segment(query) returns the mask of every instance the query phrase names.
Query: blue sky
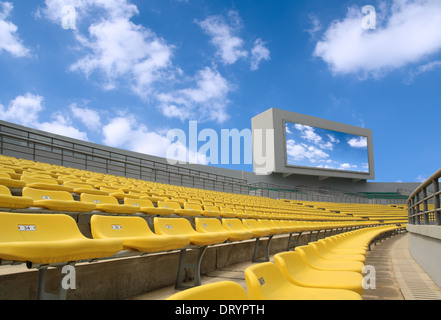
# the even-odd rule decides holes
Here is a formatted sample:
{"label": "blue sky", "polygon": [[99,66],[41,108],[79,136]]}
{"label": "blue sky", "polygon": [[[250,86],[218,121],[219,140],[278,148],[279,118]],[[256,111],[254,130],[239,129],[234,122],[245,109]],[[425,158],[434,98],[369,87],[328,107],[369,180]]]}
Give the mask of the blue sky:
{"label": "blue sky", "polygon": [[[0,119],[105,145],[162,156],[170,145],[167,134],[172,128],[188,131],[189,121],[197,121],[199,130],[210,128],[220,133],[221,129],[251,129],[251,117],[273,107],[370,129],[373,133],[376,182],[416,182],[428,177],[440,167],[439,126],[441,91],[441,1],[434,0],[331,1],[327,0],[283,1],[242,0],[238,1],[156,0],[68,0],[0,1]],[[376,11],[375,29],[366,29],[366,15],[361,8],[372,5]],[[228,165],[233,169],[252,171],[251,165]]]}
{"label": "blue sky", "polygon": [[369,172],[368,143],[367,137],[359,136],[341,132],[319,128],[289,122],[285,122],[286,134],[287,165],[327,169],[334,170],[354,172]]}

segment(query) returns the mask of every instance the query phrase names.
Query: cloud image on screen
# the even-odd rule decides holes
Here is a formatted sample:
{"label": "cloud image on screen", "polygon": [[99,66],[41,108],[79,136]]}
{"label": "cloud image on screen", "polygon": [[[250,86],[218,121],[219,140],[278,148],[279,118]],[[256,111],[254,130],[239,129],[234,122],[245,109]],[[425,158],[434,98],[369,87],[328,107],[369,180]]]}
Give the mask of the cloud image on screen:
{"label": "cloud image on screen", "polygon": [[369,163],[367,137],[359,136],[305,125],[286,122],[286,140],[287,166],[296,166],[344,171],[369,173]]}

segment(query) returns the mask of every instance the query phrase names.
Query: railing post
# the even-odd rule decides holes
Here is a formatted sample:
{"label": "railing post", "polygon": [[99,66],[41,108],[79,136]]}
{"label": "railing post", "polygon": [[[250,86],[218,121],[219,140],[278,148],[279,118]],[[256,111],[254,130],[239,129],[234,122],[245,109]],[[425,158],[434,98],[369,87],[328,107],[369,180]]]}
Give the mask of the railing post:
{"label": "railing post", "polygon": [[438,192],[439,192],[439,182],[438,178],[437,178],[433,180],[434,198],[434,206],[435,224],[439,226],[440,224],[441,226],[441,211],[439,211],[440,209],[440,196]]}
{"label": "railing post", "polygon": [[423,213],[424,211],[423,219],[424,225],[428,225],[429,223],[429,215],[428,211],[427,196],[427,189],[425,186],[422,190],[423,202]]}

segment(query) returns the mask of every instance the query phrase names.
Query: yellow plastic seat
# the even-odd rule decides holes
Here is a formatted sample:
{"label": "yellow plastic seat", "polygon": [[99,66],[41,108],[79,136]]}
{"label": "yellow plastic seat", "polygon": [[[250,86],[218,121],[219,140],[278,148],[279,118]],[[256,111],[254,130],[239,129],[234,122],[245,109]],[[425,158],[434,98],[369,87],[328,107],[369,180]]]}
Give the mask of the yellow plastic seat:
{"label": "yellow plastic seat", "polygon": [[294,284],[284,277],[280,269],[273,262],[265,262],[248,267],[245,271],[245,277],[249,299],[254,300],[362,300],[361,295],[351,290],[337,289],[302,287]]}
{"label": "yellow plastic seat", "polygon": [[212,283],[191,288],[177,293],[167,298],[166,300],[170,300],[193,301],[197,300],[202,301],[202,300],[211,301],[221,301],[244,300],[248,300],[248,296],[246,290],[242,286],[235,282],[231,281],[219,281],[221,282]]}
{"label": "yellow plastic seat", "polygon": [[184,218],[161,218],[155,217],[154,220],[155,233],[163,235],[186,235],[190,236],[190,242],[195,245],[199,246],[203,246],[216,244],[225,242],[228,238],[228,234],[225,232],[219,232],[203,233],[195,231],[188,220]]}
{"label": "yellow plastic seat", "polygon": [[202,216],[209,217],[219,217],[221,216],[219,208],[220,207],[207,205],[205,206],[204,206],[203,210],[201,213]]}
{"label": "yellow plastic seat", "polygon": [[268,228],[270,229],[272,234],[281,234],[286,233],[286,228],[279,226],[276,225],[272,220],[264,219],[258,219],[258,220],[262,225],[263,227]]}
{"label": "yellow plastic seat", "polygon": [[312,268],[320,270],[337,271],[352,271],[361,273],[364,267],[364,263],[357,261],[347,261],[327,260],[321,257],[312,246],[306,245],[302,246],[296,247],[295,251],[299,253],[304,259]]}
{"label": "yellow plastic seat", "polygon": [[220,207],[220,216],[226,218],[236,218],[237,216],[235,212],[231,209],[227,207]]}
{"label": "yellow plastic seat", "polygon": [[55,179],[43,178],[39,178],[28,175],[22,175],[20,179],[26,183],[26,187],[31,188],[49,190],[60,191],[73,192],[73,188],[62,185],[59,185],[57,181]]}
{"label": "yellow plastic seat", "polygon": [[231,230],[227,230],[221,223],[219,219],[215,218],[195,218],[196,231],[201,232],[226,232],[228,235],[228,240],[233,241],[240,241],[249,239],[253,237],[253,234],[247,230],[237,230],[233,231]]}
{"label": "yellow plastic seat", "polygon": [[262,237],[269,236],[273,234],[270,228],[266,228],[256,220],[254,219],[243,219],[242,222],[245,227],[252,231],[254,236],[257,237]]}
{"label": "yellow plastic seat", "polygon": [[247,236],[251,238],[255,237],[253,231],[248,228],[244,226],[240,219],[234,218],[224,218],[226,219],[222,219],[222,224],[226,230],[230,231],[239,232],[246,234]]}
{"label": "yellow plastic seat", "polygon": [[175,214],[182,216],[197,216],[201,215],[202,210],[192,209],[193,207],[197,207],[197,205],[195,204],[190,204],[190,207],[184,208],[185,209],[182,208],[180,203],[175,201],[158,201],[158,207],[162,208],[173,209]]}
{"label": "yellow plastic seat", "polygon": [[114,197],[109,195],[108,196],[102,195],[97,195],[82,193],[80,197],[81,202],[84,203],[94,204],[97,210],[109,213],[132,214],[139,213],[139,207],[123,204],[119,204],[118,200]]}
{"label": "yellow plastic seat", "polygon": [[155,252],[179,249],[183,248],[190,244],[190,237],[186,235],[158,235],[152,232],[147,223],[142,217],[117,217],[111,216],[93,215],[91,219],[91,229],[93,238],[98,239],[105,239],[114,238],[122,240],[124,249],[129,250],[135,250],[143,252]]}
{"label": "yellow plastic seat", "polygon": [[351,290],[363,296],[363,277],[361,273],[350,271],[331,271],[317,270],[310,267],[304,259],[296,252],[289,252],[278,253],[274,257],[274,261],[281,271],[285,278],[286,278],[292,283],[299,286],[318,288],[330,288]]}
{"label": "yellow plastic seat", "polygon": [[2,185],[0,185],[0,207],[5,208],[28,208],[33,206],[33,199],[28,197],[18,196],[13,196],[8,188]]}
{"label": "yellow plastic seat", "polygon": [[111,256],[122,250],[122,241],[118,239],[108,239],[104,240],[96,239],[89,239],[83,236],[73,218],[67,215],[61,214],[39,214],[5,213],[0,213],[0,259],[8,261],[29,262],[40,264],[46,264],[68,262],[102,258]]}
{"label": "yellow plastic seat", "polygon": [[47,208],[45,209],[60,211],[68,211],[89,212],[95,209],[95,205],[83,203],[79,201],[74,200],[73,196],[69,192],[63,191],[48,190],[25,187],[22,192],[23,196],[33,199],[33,206],[36,207]]}
{"label": "yellow plastic seat", "polygon": [[83,183],[75,181],[66,181],[63,186],[71,187],[73,188],[72,192],[77,194],[88,193],[98,195],[108,195],[108,192],[99,190],[94,188],[91,184],[87,183]]}
{"label": "yellow plastic seat", "polygon": [[11,188],[22,188],[26,186],[26,182],[20,180],[14,179],[11,178],[10,174],[6,173],[7,172],[0,171],[0,186],[3,186]]}
{"label": "yellow plastic seat", "polygon": [[150,215],[159,215],[161,216],[166,215],[170,215],[174,214],[174,209],[168,208],[159,207],[155,207],[152,201],[146,198],[141,198],[137,199],[131,198],[125,198],[124,200],[124,204],[139,207],[139,212],[141,212]]}
{"label": "yellow plastic seat", "polygon": [[327,246],[329,251],[334,253],[341,254],[359,254],[366,255],[367,251],[367,248],[362,248],[364,249],[358,248],[352,248],[348,247],[338,246],[333,242],[332,237],[328,237],[324,239],[320,239],[319,242],[321,241],[325,242],[326,246]]}
{"label": "yellow plastic seat", "polygon": [[330,260],[347,261],[359,261],[365,264],[366,258],[364,255],[360,254],[349,254],[335,253],[330,251],[326,245],[325,242],[321,241],[322,242],[316,241],[318,242],[312,242],[308,244],[312,246],[313,246],[315,250],[319,253],[319,255],[326,259]]}

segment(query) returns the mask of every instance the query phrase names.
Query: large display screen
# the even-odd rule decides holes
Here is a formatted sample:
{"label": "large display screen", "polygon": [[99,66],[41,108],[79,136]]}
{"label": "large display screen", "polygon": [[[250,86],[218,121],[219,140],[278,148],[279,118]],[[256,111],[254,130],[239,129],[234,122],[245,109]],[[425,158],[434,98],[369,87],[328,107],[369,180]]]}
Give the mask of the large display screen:
{"label": "large display screen", "polygon": [[287,166],[315,168],[362,173],[369,173],[368,138],[351,134],[289,122],[285,122],[286,162]]}

